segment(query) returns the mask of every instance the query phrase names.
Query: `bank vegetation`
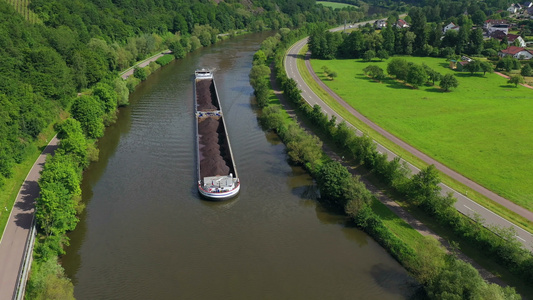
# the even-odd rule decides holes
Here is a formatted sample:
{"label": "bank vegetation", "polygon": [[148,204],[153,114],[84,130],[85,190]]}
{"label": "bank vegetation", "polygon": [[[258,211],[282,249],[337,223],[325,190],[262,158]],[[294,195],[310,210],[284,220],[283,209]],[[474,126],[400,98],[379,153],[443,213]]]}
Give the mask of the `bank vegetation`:
{"label": "bank vegetation", "polygon": [[[369,234],[406,268],[412,276],[418,280],[426,294],[433,299],[520,299],[512,287],[502,287],[484,281],[476,270],[469,264],[457,258],[453,252],[449,253],[436,242],[415,243],[411,240],[403,240],[387,227],[379,215],[373,210],[374,204],[378,201],[359,179],[351,175],[349,171],[339,163],[328,158],[322,153],[320,140],[301,129],[294,120],[287,120],[280,106],[269,102],[267,97],[257,102],[264,107],[260,119],[265,129],[274,130],[286,144],[289,160],[304,166],[314,178],[320,190],[320,200],[331,208],[343,212],[360,228]],[[440,226],[452,228],[454,233],[480,249],[484,249],[493,259],[503,265],[526,282],[533,280],[533,258],[530,252],[523,249],[510,231],[499,229],[499,236],[459,213],[452,205],[456,200],[451,195],[441,196],[438,184],[440,180],[435,168],[431,166],[412,176],[406,167],[400,163],[399,158],[388,161],[385,155],[377,152],[375,144],[367,135],[359,136],[345,122],[337,123],[335,119],[329,119],[318,106],[310,107],[302,98],[295,81],[286,76],[283,64],[286,49],[313,29],[308,26],[307,31],[303,30],[278,35],[276,44],[271,39],[264,42],[254,60],[254,67],[261,65],[266,66],[266,60],[262,53],[272,53],[271,57],[274,61],[274,69],[278,83],[282,88],[284,96],[311,123],[323,134],[330,137],[338,148],[343,149],[346,159],[361,164],[394,193],[425,212],[429,216],[437,220]],[[268,86],[266,69],[258,66],[266,72],[251,73],[250,78],[258,96],[269,93],[261,90]],[[263,75],[264,79],[256,78]]]}

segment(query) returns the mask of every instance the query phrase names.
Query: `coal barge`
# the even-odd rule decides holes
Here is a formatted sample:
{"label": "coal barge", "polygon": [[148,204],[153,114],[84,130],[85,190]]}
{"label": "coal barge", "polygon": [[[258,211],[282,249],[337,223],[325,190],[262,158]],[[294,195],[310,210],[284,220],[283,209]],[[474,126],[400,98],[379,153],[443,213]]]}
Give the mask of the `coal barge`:
{"label": "coal barge", "polygon": [[238,194],[240,187],[240,182],[234,162],[233,156],[215,83],[213,72],[209,70],[195,70],[194,90],[197,154],[198,191],[204,197],[210,200],[223,200],[231,198]]}

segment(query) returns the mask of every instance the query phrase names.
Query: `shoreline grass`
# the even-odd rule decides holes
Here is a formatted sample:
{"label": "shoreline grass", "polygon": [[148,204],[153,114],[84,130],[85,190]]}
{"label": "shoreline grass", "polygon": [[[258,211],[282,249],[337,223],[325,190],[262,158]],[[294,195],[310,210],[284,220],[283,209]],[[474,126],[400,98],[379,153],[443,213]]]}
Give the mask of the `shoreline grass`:
{"label": "shoreline grass", "polygon": [[[303,58],[303,54],[308,50],[305,46],[299,54],[298,64],[298,68],[303,78],[315,93],[320,96],[323,100],[347,121],[366,133],[378,142],[419,168],[423,168],[428,165],[406,151],[371,129],[362,122],[346,111],[331,97],[315,83],[311,76],[307,71]],[[530,232],[533,233],[533,222],[526,219],[495,202],[480,194],[440,172],[439,171],[443,183],[458,191],[468,195],[471,199],[493,211],[510,221]],[[312,64],[317,74],[319,74],[319,70],[323,64],[323,60],[313,64],[313,59]],[[361,63],[363,68],[370,63]],[[443,62],[441,61],[439,66],[443,67]],[[437,69],[434,64],[432,68]],[[497,76],[495,73],[491,75]]]}

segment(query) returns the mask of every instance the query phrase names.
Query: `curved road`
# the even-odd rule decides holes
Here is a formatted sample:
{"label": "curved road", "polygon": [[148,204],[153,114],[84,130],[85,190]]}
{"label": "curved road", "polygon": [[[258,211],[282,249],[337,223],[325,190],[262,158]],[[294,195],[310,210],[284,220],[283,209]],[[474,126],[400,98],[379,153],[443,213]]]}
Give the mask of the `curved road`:
{"label": "curved road", "polygon": [[[357,111],[343,100],[330,89],[319,79],[311,68],[309,60],[309,53],[306,54],[306,62],[307,70],[318,84],[341,104],[348,111],[372,128],[407,151],[421,159],[428,164],[434,164],[437,169],[451,177],[520,215],[532,221],[533,221],[533,212],[527,210],[494,193],[454,171],[428,156],[391,134],[368,119]],[[441,193],[444,195],[451,192],[457,200],[455,206],[458,211],[470,217],[478,215],[485,220],[485,226],[494,225],[506,228],[512,227],[515,231],[517,240],[523,244],[527,249],[533,251],[533,235],[520,227],[510,222],[484,207],[462,194],[441,183]],[[341,116],[334,111],[317,96],[304,81],[297,68],[297,58],[300,51],[307,43],[307,37],[292,46],[289,50],[285,58],[285,69],[288,77],[294,79],[297,83],[303,97],[312,107],[316,104],[320,106],[324,112],[330,116],[335,115],[338,122],[343,120]],[[376,142],[378,151],[387,154],[389,161],[398,155]],[[413,174],[419,173],[419,169],[407,162],[407,163]],[[361,131],[354,127],[359,135],[363,135]],[[357,24],[364,25],[366,22]]]}
{"label": "curved road", "polygon": [[35,162],[20,189],[0,241],[0,299],[12,299],[14,295],[26,248],[27,238],[28,240],[33,221],[35,208],[34,206],[35,200],[39,195],[40,190],[38,184],[38,180],[48,154],[53,154],[58,146],[58,140],[55,136],[46,147]]}

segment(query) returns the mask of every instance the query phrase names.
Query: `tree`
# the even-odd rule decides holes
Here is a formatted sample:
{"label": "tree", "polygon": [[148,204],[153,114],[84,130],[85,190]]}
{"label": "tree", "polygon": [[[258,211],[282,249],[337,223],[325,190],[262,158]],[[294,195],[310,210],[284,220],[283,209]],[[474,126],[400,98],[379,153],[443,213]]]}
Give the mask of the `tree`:
{"label": "tree", "polygon": [[446,259],[446,267],[437,275],[435,279],[430,282],[427,288],[429,296],[434,299],[480,299],[479,294],[481,290],[486,284],[477,271],[471,265],[460,260],[449,254]]}
{"label": "tree", "polygon": [[480,70],[483,71],[483,75],[487,74],[485,73],[487,72],[492,73],[493,71],[493,67],[491,63],[487,61],[481,61],[480,64]]}
{"label": "tree", "polygon": [[363,69],[364,73],[375,79],[379,80],[383,79],[384,75],[383,69],[375,65],[369,65]]}
{"label": "tree", "polygon": [[178,41],[174,41],[169,44],[169,50],[171,50],[175,58],[179,59],[184,57],[186,53],[186,52],[180,41],[176,40]]}
{"label": "tree", "polygon": [[521,75],[524,76],[531,76],[533,72],[531,67],[529,63],[526,63],[521,70]]}
{"label": "tree", "polygon": [[421,49],[423,45],[427,43],[428,36],[426,26],[427,20],[424,12],[421,8],[413,7],[409,12],[409,16],[411,17],[412,21],[410,29],[415,35],[415,39],[414,44],[417,49]]}
{"label": "tree", "polygon": [[93,95],[97,97],[101,101],[104,112],[108,113],[117,109],[117,95],[113,87],[103,82],[99,82],[93,90]]}
{"label": "tree", "polygon": [[434,165],[430,165],[413,176],[408,186],[408,190],[407,192],[411,199],[418,205],[426,201],[431,198],[434,198],[438,196],[441,189],[438,185],[440,183],[440,179],[437,171]]}
{"label": "tree", "polygon": [[414,43],[415,43],[416,34],[410,31],[406,31],[404,35],[403,45],[404,47],[404,53],[407,55],[411,55],[413,52]]}
{"label": "tree", "polygon": [[133,75],[135,76],[133,77],[140,79],[142,81],[146,79],[147,77],[146,71],[141,67],[135,67]]}
{"label": "tree", "polygon": [[407,82],[416,88],[421,85],[425,83],[427,80],[427,76],[426,72],[423,67],[424,66],[414,64],[409,67],[407,75]]}
{"label": "tree", "polygon": [[387,72],[391,75],[395,76],[397,79],[404,80],[407,78],[408,64],[406,60],[402,58],[394,58],[388,63],[387,68]]}
{"label": "tree", "polygon": [[487,18],[485,13],[482,10],[478,9],[480,10],[476,10],[476,11],[472,16],[472,20],[475,25],[482,26],[486,19]]}
{"label": "tree", "polygon": [[395,35],[391,25],[388,24],[387,27],[381,30],[381,34],[383,38],[383,44],[382,46],[384,51],[386,51],[389,53],[394,53]]}
{"label": "tree", "polygon": [[474,54],[479,54],[482,52],[484,43],[483,38],[483,34],[482,30],[479,28],[470,32],[470,36],[469,53]]}
{"label": "tree", "polygon": [[454,88],[458,87],[459,84],[456,78],[451,74],[447,74],[443,76],[441,81],[440,84],[441,88],[443,88],[446,93],[450,88]]}
{"label": "tree", "polygon": [[75,119],[79,121],[83,129],[86,136],[90,138],[98,138],[103,136],[104,130],[104,126],[102,120],[102,116],[104,112],[100,104],[94,97],[88,96],[80,96],[73,104],[71,110],[72,115]]}
{"label": "tree", "polygon": [[336,161],[332,161],[323,165],[319,171],[317,175],[317,183],[321,193],[321,197],[329,201],[330,203],[339,205],[344,207],[344,203],[348,200],[343,197],[343,193],[344,189],[348,182],[351,178],[351,174],[347,170],[346,168]]}
{"label": "tree", "polygon": [[479,61],[471,61],[466,64],[463,68],[467,71],[471,73],[472,76],[474,72],[477,72],[481,70],[481,67]]}
{"label": "tree", "polygon": [[263,50],[259,50],[254,54],[253,59],[253,63],[256,64],[265,64],[267,57],[264,51]]}
{"label": "tree", "polygon": [[364,54],[364,60],[369,61],[371,61],[376,55],[375,51],[373,50],[367,50]]}
{"label": "tree", "polygon": [[388,54],[387,50],[382,49],[377,52],[377,56],[381,61],[385,59],[385,60],[389,58],[389,54]]}
{"label": "tree", "polygon": [[507,83],[514,84],[516,88],[519,85],[517,84],[521,84],[525,82],[523,77],[520,75],[512,75],[507,82]]}
{"label": "tree", "polygon": [[435,81],[437,81],[441,80],[442,76],[441,74],[432,69],[428,66],[424,64],[423,65],[423,66],[428,76],[428,80],[432,82],[433,86],[435,83]]}

